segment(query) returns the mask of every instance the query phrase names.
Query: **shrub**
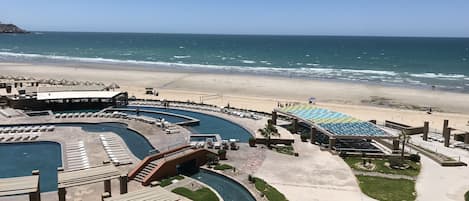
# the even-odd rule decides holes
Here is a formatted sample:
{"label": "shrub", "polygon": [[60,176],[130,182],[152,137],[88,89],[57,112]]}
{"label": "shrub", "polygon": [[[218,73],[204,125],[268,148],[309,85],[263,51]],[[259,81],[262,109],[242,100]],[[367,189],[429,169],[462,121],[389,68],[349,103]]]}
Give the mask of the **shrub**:
{"label": "shrub", "polygon": [[218,156],[220,160],[226,160],[226,150],[222,149],[221,149],[219,150],[218,151]]}
{"label": "shrub", "polygon": [[388,159],[391,168],[399,168],[404,166],[404,165],[403,161],[396,157],[392,157]]}
{"label": "shrub", "polygon": [[249,139],[249,143],[250,147],[254,147],[256,143],[256,139],[254,137],[250,137]]}
{"label": "shrub", "polygon": [[253,179],[252,175],[250,173],[248,176],[248,182],[249,180],[252,184],[254,182]]}
{"label": "shrub", "polygon": [[420,155],[416,154],[412,154],[409,156],[409,160],[413,161],[414,162],[420,162]]}
{"label": "shrub", "polygon": [[300,137],[301,137],[301,141],[304,142],[308,142],[306,141],[310,138],[309,134],[306,133],[302,133]]}

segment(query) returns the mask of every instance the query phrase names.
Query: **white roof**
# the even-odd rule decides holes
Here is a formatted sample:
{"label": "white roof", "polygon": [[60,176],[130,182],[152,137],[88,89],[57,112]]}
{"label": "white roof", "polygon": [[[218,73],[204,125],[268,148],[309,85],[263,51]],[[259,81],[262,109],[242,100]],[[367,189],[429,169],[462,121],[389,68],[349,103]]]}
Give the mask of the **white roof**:
{"label": "white roof", "polygon": [[91,98],[111,98],[121,93],[123,93],[119,91],[63,91],[59,92],[41,92],[37,93],[37,100],[44,100],[63,99],[70,99]]}

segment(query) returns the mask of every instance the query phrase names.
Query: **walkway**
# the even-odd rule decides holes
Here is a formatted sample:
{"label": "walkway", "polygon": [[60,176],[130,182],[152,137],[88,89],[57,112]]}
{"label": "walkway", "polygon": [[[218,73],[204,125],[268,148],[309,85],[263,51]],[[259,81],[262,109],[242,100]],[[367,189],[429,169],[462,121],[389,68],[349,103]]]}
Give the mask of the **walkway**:
{"label": "walkway", "polygon": [[261,167],[255,174],[255,176],[262,178],[281,192],[291,201],[301,201],[305,200],[314,201],[355,201],[374,200],[361,193],[356,179],[352,171],[342,159],[325,151],[320,151],[318,146],[300,141],[299,136],[295,135],[295,142],[294,146],[300,156],[297,157],[281,154],[271,151],[266,152],[266,158]]}

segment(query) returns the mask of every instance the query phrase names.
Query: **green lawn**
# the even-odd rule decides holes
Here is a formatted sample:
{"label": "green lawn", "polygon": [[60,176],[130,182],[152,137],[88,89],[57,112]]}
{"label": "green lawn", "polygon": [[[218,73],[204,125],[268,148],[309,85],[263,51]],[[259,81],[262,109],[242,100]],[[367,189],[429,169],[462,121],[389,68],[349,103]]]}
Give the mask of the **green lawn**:
{"label": "green lawn", "polygon": [[267,198],[270,201],[287,201],[286,197],[276,189],[268,184],[263,180],[259,178],[254,177],[253,179],[255,180],[255,186],[257,190],[264,193],[264,194]]}
{"label": "green lawn", "polygon": [[378,177],[362,176],[356,176],[359,182],[359,185],[363,193],[375,199],[382,201],[410,201],[415,200],[416,196],[415,191],[415,182],[410,180],[402,179],[390,179]]}
{"label": "green lawn", "polygon": [[163,187],[167,186],[171,184],[172,184],[172,180],[183,180],[184,178],[184,177],[180,175],[176,175],[178,176],[175,176],[161,180],[160,182],[160,186]]}
{"label": "green lawn", "polygon": [[213,168],[216,170],[224,170],[233,169],[233,167],[227,164],[218,164]]}
{"label": "green lawn", "polygon": [[469,191],[465,193],[465,201],[469,201]]}
{"label": "green lawn", "polygon": [[219,200],[215,193],[210,190],[211,189],[206,188],[202,188],[198,190],[194,191],[192,191],[189,189],[182,187],[180,187],[173,190],[171,191],[173,192],[180,195],[188,198],[194,201],[219,201]]}
{"label": "green lawn", "polygon": [[343,159],[351,168],[356,170],[363,171],[370,171],[383,173],[390,174],[397,174],[411,176],[416,176],[419,174],[420,170],[420,165],[412,161],[408,160],[404,161],[411,166],[407,169],[403,170],[388,168],[390,167],[384,166],[387,161],[386,159],[372,159],[372,164],[373,162],[376,166],[375,170],[371,170],[361,169],[354,164],[361,163],[362,161],[361,157],[347,157]]}

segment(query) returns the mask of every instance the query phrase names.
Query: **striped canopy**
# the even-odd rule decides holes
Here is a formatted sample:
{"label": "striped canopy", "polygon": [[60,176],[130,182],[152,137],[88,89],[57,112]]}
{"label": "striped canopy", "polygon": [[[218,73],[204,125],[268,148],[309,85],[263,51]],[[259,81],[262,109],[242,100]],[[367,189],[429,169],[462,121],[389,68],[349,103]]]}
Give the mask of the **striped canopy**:
{"label": "striped canopy", "polygon": [[358,119],[342,113],[333,111],[326,109],[316,107],[311,105],[305,104],[299,104],[301,105],[296,105],[279,108],[278,111],[309,121],[319,126],[328,131],[334,135],[341,136],[356,136],[379,137],[385,137],[389,136],[388,134],[373,124],[368,122],[362,121]]}

